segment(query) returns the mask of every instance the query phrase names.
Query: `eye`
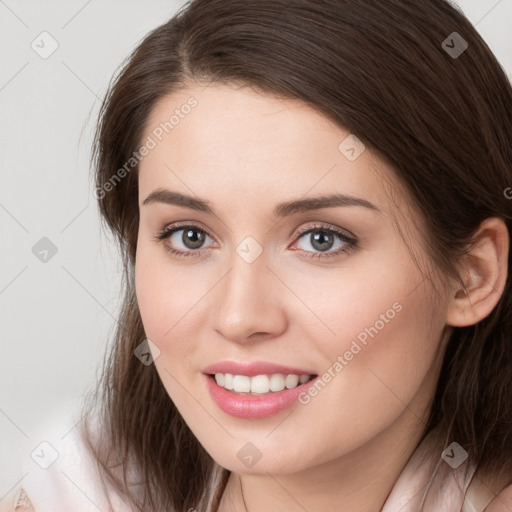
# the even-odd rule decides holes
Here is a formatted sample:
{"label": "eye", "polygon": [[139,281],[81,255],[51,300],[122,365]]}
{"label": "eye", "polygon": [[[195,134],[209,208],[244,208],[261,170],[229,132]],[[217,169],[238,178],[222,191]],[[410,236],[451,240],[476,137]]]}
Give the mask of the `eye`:
{"label": "eye", "polygon": [[[339,256],[352,250],[357,246],[357,239],[346,234],[337,228],[320,225],[301,229],[298,234],[298,241],[304,240],[305,244],[300,249],[308,254],[304,257],[311,258],[326,258]],[[337,250],[331,251],[332,247],[337,243],[339,244]],[[307,244],[315,251],[320,251],[315,253],[307,249]]]}
{"label": "eye", "polygon": [[[205,230],[194,225],[185,225],[180,227],[172,226],[166,228],[157,235],[156,239],[160,241],[164,241],[168,240],[171,243],[164,243],[164,247],[172,254],[181,257],[200,256],[203,252],[201,248],[207,238],[211,238],[206,232]],[[179,248],[180,244],[185,248]],[[178,245],[178,249],[174,248]]]}

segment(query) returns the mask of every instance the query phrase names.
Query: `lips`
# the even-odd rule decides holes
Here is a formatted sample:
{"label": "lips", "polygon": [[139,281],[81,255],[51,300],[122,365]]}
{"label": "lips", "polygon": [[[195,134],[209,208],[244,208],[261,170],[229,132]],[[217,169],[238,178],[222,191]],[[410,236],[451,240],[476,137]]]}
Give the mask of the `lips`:
{"label": "lips", "polygon": [[232,361],[223,361],[205,367],[202,371],[208,375],[213,375],[217,373],[227,373],[235,375],[243,375],[251,377],[264,374],[275,374],[279,373],[286,374],[307,375],[316,375],[316,372],[310,369],[302,369],[295,367],[286,366],[274,363],[262,361],[258,361],[249,363],[245,363]]}

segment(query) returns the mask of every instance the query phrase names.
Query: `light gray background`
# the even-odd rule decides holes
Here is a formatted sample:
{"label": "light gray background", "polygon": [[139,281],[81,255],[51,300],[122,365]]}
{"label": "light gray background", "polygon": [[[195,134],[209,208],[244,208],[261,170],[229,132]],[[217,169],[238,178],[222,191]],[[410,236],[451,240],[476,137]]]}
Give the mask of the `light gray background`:
{"label": "light gray background", "polygon": [[[112,241],[102,235],[89,170],[89,154],[95,117],[109,81],[117,67],[148,31],[167,20],[185,2],[168,0],[135,1],[119,0],[28,1],[0,0],[0,248],[0,444],[0,502],[21,479],[19,464],[41,440],[37,433],[42,424],[75,409],[86,388],[93,384],[104,352],[106,340],[112,331],[119,302],[120,262]],[[460,0],[459,4],[512,78],[512,0]],[[48,31],[60,46],[49,58],[43,60],[30,45],[44,31]],[[32,252],[32,247],[43,237],[48,237],[59,251],[44,264]]]}

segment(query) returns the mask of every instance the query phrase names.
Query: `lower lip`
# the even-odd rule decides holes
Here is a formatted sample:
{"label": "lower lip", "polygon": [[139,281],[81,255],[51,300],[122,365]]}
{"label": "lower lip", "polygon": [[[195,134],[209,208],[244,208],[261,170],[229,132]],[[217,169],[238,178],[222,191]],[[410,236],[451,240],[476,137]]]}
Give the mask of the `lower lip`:
{"label": "lower lip", "polygon": [[220,386],[216,383],[215,379],[208,375],[204,375],[206,380],[206,385],[212,398],[222,411],[232,416],[247,419],[257,419],[264,418],[278,414],[289,407],[298,400],[299,395],[304,392],[317,381],[318,377],[313,378],[307,382],[292,389],[287,389],[277,392],[269,392],[268,394],[256,395],[242,395],[226,389]]}

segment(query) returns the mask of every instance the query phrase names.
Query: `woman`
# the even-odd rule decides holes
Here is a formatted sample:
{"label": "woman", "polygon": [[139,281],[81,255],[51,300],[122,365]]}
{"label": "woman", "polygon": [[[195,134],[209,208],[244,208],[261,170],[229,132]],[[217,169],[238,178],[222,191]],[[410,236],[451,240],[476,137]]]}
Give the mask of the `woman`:
{"label": "woman", "polygon": [[[512,204],[512,88],[495,57],[467,19],[447,1],[363,0],[196,0],[143,39],[111,86],[101,110],[95,142],[96,195],[103,219],[118,239],[125,266],[125,297],[115,338],[95,401],[91,403],[78,445],[90,467],[89,487],[79,484],[74,510],[106,509],[108,499],[113,510],[226,511],[473,511],[502,512],[512,510],[512,398],[510,236]],[[40,511],[49,510],[26,485],[20,498]],[[65,478],[56,470],[40,478],[53,482]]]}

